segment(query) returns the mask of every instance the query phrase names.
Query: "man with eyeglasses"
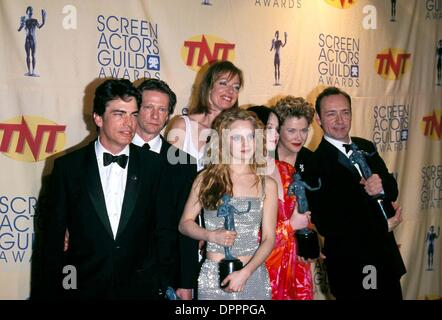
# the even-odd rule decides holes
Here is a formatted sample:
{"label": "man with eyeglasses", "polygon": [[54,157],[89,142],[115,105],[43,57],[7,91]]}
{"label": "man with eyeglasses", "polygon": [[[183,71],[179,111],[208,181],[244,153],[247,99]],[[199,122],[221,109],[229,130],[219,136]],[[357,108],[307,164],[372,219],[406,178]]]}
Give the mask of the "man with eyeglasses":
{"label": "man with eyeglasses", "polygon": [[[374,196],[382,194],[392,201],[397,200],[398,190],[396,181],[377,152],[375,146],[369,141],[361,138],[349,136],[352,118],[351,99],[347,93],[335,87],[329,87],[319,94],[316,101],[317,120],[324,132],[324,136],[313,157],[313,169],[312,181],[317,181],[318,177],[322,180],[322,189],[308,194],[313,223],[324,238],[324,248],[325,260],[331,292],[338,299],[402,299],[400,279],[406,271],[392,230],[401,222],[401,209],[395,205],[395,215],[388,219],[377,211],[377,202],[372,200]],[[364,152],[368,164],[373,174],[367,179],[362,177],[361,168],[350,161],[352,152]],[[351,150],[346,150],[348,145],[352,146]]]}

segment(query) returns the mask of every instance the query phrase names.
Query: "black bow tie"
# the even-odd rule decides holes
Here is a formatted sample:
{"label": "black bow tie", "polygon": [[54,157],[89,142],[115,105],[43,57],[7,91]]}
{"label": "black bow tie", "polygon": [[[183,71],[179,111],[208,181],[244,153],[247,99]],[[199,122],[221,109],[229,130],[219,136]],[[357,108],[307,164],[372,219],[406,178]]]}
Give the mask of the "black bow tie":
{"label": "black bow tie", "polygon": [[355,146],[353,142],[352,144],[343,144],[344,149],[345,147],[346,154],[348,154],[350,150],[355,150],[356,148],[356,144]]}
{"label": "black bow tie", "polygon": [[141,147],[146,150],[150,150],[150,145],[147,143],[146,143]]}
{"label": "black bow tie", "polygon": [[126,167],[128,159],[128,156],[123,154],[118,156],[113,156],[112,154],[104,152],[103,155],[103,162],[104,166],[107,166],[114,162],[116,162],[120,167],[124,169]]}

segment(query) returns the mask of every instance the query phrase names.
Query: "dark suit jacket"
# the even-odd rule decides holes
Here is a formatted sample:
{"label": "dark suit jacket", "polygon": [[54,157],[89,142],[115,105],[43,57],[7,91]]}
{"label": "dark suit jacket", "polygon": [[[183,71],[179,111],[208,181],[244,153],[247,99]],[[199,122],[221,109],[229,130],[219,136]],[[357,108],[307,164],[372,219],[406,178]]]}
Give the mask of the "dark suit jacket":
{"label": "dark suit jacket", "polygon": [[161,135],[162,143],[160,155],[164,161],[168,163],[162,182],[162,189],[159,194],[162,212],[173,217],[173,225],[178,236],[176,244],[179,249],[175,259],[174,287],[191,289],[196,288],[196,284],[199,271],[198,252],[198,241],[183,235],[178,232],[178,225],[182,214],[194,180],[197,174],[196,160],[188,154],[170,144]]}
{"label": "dark suit jacket", "polygon": [[[291,164],[295,167],[297,173],[298,172],[302,174],[300,175],[303,176],[303,173],[310,164],[313,156],[313,152],[307,148],[305,147],[301,147],[300,151],[298,152],[295,164]],[[279,160],[279,156],[277,151],[276,149],[275,158],[277,160]]]}
{"label": "dark suit jacket", "polygon": [[[322,185],[320,191],[308,192],[309,205],[312,212],[312,220],[321,235],[325,237],[324,252],[331,285],[335,285],[342,281],[341,277],[351,277],[351,269],[370,264],[389,275],[399,278],[405,273],[405,268],[392,231],[388,232],[387,220],[376,210],[376,204],[366,192],[360,182],[361,178],[358,172],[345,155],[323,138],[312,159],[312,168],[309,167],[308,183],[313,186],[317,186],[317,177],[321,177]],[[398,193],[397,183],[394,178],[389,172],[384,162],[377,152],[368,161],[370,168],[381,177],[385,195],[393,201],[397,199]],[[352,136],[352,140],[362,150],[372,153],[376,151],[374,145],[369,141]],[[356,276],[358,271],[354,271]]]}
{"label": "dark suit jacket", "polygon": [[307,169],[308,171],[308,167],[311,163],[311,161],[313,156],[313,152],[307,148],[305,147],[301,147],[300,151],[298,153],[295,164],[294,165],[296,172],[299,172],[302,177],[304,173]]}
{"label": "dark suit jacket", "polygon": [[[168,259],[160,261],[158,252],[170,252],[171,238],[173,234],[169,227],[171,222],[166,215],[157,214],[155,206],[163,165],[160,157],[131,144],[128,164],[127,181],[121,215],[117,234],[114,240],[107,213],[93,141],[87,146],[59,158],[55,162],[51,180],[48,206],[49,210],[45,215],[42,253],[43,267],[42,296],[48,298],[58,297],[71,298],[143,298],[154,299],[158,298],[158,290],[169,282],[166,271],[173,267],[160,264]],[[65,275],[61,272],[66,264],[76,267],[77,289],[63,290],[62,280]],[[69,229],[69,249],[63,254],[65,229]]]}

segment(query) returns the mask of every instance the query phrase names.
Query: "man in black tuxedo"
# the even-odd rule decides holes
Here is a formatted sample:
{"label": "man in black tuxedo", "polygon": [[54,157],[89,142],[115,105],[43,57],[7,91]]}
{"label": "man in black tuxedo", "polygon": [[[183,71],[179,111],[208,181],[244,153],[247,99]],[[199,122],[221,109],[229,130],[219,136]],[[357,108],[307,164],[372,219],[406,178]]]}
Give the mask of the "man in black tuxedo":
{"label": "man in black tuxedo", "polygon": [[[317,98],[316,103],[317,119],[324,132],[324,136],[313,157],[314,167],[311,183],[316,182],[319,175],[323,184],[320,190],[309,193],[309,202],[312,213],[312,220],[324,239],[324,252],[331,292],[338,299],[402,299],[400,277],[406,272],[392,229],[401,222],[401,209],[397,206],[395,216],[387,220],[378,210],[372,196],[382,193],[391,201],[396,201],[398,194],[397,183],[388,170],[373,144],[365,139],[349,136],[352,115],[350,95],[337,88],[331,87],[325,89]],[[360,175],[360,169],[352,164],[349,159],[350,152],[345,151],[344,144],[355,143],[359,149],[373,155],[366,160],[374,175],[366,180]]]}
{"label": "man in black tuxedo", "polygon": [[142,103],[138,118],[138,126],[133,143],[158,154],[167,162],[161,190],[158,196],[161,212],[174,217],[173,225],[177,238],[176,244],[179,250],[174,277],[174,286],[178,297],[183,300],[192,299],[192,290],[195,289],[199,270],[198,253],[198,242],[178,232],[178,224],[197,172],[196,160],[188,154],[168,143],[160,133],[167,123],[174,110],[176,103],[176,95],[164,81],[156,79],[147,79],[137,87],[142,97]]}
{"label": "man in black tuxedo", "polygon": [[[141,97],[139,93],[129,80],[120,80],[107,80],[96,88],[94,101],[93,118],[99,133],[98,139],[87,146],[58,158],[55,162],[51,178],[48,211],[45,215],[43,234],[43,276],[41,298],[88,299],[92,298],[109,299],[158,299],[160,290],[167,286],[172,265],[161,264],[166,261],[172,263],[172,259],[159,259],[158,251],[169,252],[174,236],[169,227],[169,216],[156,214],[155,205],[159,184],[164,165],[158,156],[131,144],[136,129]],[[63,252],[66,229],[69,235],[67,250]]]}

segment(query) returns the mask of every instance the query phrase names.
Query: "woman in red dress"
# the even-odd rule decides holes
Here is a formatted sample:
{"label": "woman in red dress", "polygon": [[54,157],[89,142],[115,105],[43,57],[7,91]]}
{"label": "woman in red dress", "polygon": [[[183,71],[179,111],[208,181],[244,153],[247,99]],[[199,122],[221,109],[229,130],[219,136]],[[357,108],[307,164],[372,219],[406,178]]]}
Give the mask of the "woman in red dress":
{"label": "woman in red dress", "polygon": [[[297,212],[296,197],[288,195],[288,188],[293,180],[292,176],[296,171],[294,166],[296,162],[296,156],[307,139],[307,135],[303,134],[306,128],[308,134],[308,127],[313,117],[314,109],[299,103],[291,103],[294,98],[296,102],[303,98],[295,98],[289,96],[278,101],[276,109],[260,106],[249,108],[250,111],[254,111],[266,126],[266,134],[268,157],[268,173],[278,184],[278,213],[275,244],[272,252],[265,262],[269,273],[272,290],[272,300],[313,300],[313,287],[310,263],[297,256],[297,250],[296,239],[294,235],[295,230],[306,228],[309,224],[310,212],[302,215]],[[282,153],[285,157],[279,160],[274,159],[279,157],[276,151],[276,147],[280,150],[278,142],[279,138],[279,132],[284,135],[286,142],[291,143],[294,149],[298,147],[294,160],[286,156],[285,149]],[[290,120],[294,117],[301,121],[295,127]],[[298,139],[286,139],[291,136],[285,131],[291,131],[291,135]],[[282,124],[281,129],[285,132],[280,132],[280,123]],[[285,124],[290,124],[290,128]]]}

